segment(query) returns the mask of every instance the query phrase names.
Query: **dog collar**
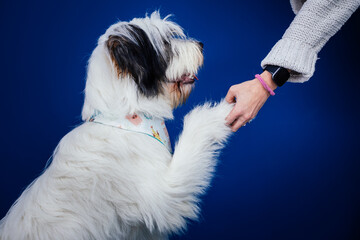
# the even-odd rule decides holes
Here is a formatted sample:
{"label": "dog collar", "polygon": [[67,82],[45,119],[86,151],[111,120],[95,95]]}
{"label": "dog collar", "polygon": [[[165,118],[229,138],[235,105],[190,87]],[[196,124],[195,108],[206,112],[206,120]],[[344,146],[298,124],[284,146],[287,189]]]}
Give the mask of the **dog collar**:
{"label": "dog collar", "polygon": [[117,118],[105,117],[101,112],[96,110],[95,112],[88,121],[91,122],[107,125],[118,128],[124,130],[145,134],[157,140],[161,143],[167,148],[170,153],[172,153],[172,150],[169,136],[164,120],[159,118],[148,116],[142,113],[135,114],[131,115],[128,115],[123,118]]}

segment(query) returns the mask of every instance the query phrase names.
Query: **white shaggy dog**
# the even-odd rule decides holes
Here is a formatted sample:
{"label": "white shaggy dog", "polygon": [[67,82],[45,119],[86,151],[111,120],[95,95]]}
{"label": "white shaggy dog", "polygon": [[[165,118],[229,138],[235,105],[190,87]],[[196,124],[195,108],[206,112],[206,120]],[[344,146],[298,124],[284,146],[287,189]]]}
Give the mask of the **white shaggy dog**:
{"label": "white shaggy dog", "polygon": [[[173,118],[172,110],[186,100],[194,84],[195,75],[203,62],[202,44],[185,36],[181,27],[165,18],[161,19],[157,11],[149,17],[134,19],[130,22],[119,22],[113,25],[99,38],[98,43],[89,60],[84,104],[82,115],[84,123],[73,130],[62,139],[54,152],[51,165],[25,190],[0,223],[0,240],[13,239],[17,240],[28,239],[39,240],[58,239],[76,240],[87,239],[166,239],[168,235],[185,229],[187,219],[197,219],[199,197],[209,185],[216,162],[217,153],[231,132],[224,121],[232,106],[224,102],[213,106],[207,104],[198,107],[185,116],[184,127],[173,154],[164,145],[168,145],[165,126],[162,121]],[[141,121],[152,126],[151,130],[139,127]],[[162,127],[155,127],[159,122]],[[128,120],[128,126],[123,126]]]}

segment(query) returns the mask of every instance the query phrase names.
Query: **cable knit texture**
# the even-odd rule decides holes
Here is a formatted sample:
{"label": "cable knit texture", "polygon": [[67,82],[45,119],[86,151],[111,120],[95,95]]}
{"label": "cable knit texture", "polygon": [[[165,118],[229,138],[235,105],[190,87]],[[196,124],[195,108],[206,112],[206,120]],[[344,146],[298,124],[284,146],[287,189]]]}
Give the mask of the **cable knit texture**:
{"label": "cable knit texture", "polygon": [[278,41],[266,57],[261,63],[262,68],[266,65],[274,65],[281,66],[294,71],[298,74],[291,74],[289,82],[305,82],[311,78],[315,70],[315,65],[318,53],[326,43],[343,25],[350,17],[360,5],[360,0],[290,0],[291,6],[296,16],[284,34],[281,40]]}

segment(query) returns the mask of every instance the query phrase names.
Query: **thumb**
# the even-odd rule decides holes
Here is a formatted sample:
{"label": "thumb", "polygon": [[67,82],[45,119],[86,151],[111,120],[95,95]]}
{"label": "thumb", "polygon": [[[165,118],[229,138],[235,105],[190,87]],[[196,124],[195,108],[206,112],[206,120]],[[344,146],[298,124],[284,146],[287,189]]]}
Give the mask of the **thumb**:
{"label": "thumb", "polygon": [[234,103],[235,101],[235,95],[234,91],[230,90],[232,89],[230,88],[225,98],[225,100],[229,103]]}

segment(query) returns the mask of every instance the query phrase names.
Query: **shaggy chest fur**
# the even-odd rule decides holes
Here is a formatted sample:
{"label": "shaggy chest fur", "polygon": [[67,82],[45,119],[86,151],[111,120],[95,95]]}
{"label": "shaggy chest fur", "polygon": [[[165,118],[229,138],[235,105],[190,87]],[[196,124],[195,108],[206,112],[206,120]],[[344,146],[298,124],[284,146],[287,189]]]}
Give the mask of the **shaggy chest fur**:
{"label": "shaggy chest fur", "polygon": [[[63,204],[59,205],[58,213],[67,212],[66,209],[72,209],[72,216],[63,216],[63,219],[71,219],[74,225],[81,222],[84,228],[94,230],[85,239],[102,239],[106,236],[111,239],[118,239],[122,235],[126,239],[149,239],[152,234],[155,240],[161,235],[154,227],[151,232],[139,217],[145,213],[149,213],[154,209],[158,209],[157,202],[163,200],[161,189],[164,182],[163,176],[170,163],[172,156],[163,145],[153,138],[139,133],[128,132],[95,123],[85,123],[67,135],[60,143],[51,165],[48,171],[53,172],[49,177],[52,181],[57,182],[58,192],[68,191],[61,199],[55,199]],[[69,203],[66,208],[63,203]],[[104,232],[99,234],[99,228]],[[79,159],[86,159],[86,161],[79,161]],[[49,179],[43,181],[50,182]]]}

